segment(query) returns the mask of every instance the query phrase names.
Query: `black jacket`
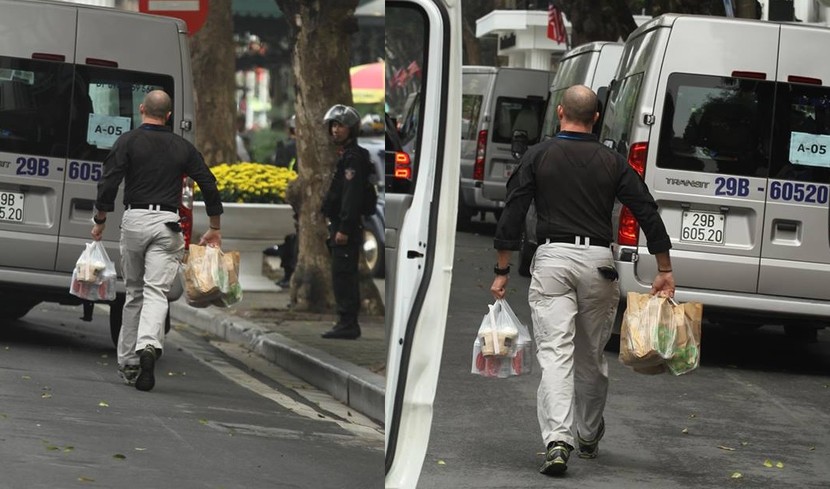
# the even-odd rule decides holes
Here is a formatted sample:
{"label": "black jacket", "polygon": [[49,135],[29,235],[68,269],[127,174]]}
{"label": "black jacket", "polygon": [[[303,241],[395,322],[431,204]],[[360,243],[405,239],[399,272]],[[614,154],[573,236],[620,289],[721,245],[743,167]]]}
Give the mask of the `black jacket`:
{"label": "black jacket", "polygon": [[537,215],[537,237],[540,244],[548,237],[582,236],[613,243],[611,218],[615,199],[628,206],[645,232],[650,254],[670,250],[671,242],[657,209],[657,205],[641,177],[631,168],[620,154],[599,143],[593,134],[562,131],[555,138],[532,146],[520,161],[517,169],[508,182],[508,191],[505,208],[497,226],[494,247],[500,250],[520,250],[522,229],[529,205],[535,198]]}
{"label": "black jacket", "polygon": [[328,191],[323,202],[323,214],[332,222],[332,232],[340,232],[348,236],[355,236],[362,228],[362,212],[369,171],[370,159],[368,151],[357,145],[356,140],[352,139],[343,148],[342,153],[338,159],[335,173]]}
{"label": "black jacket", "polygon": [[124,204],[158,204],[178,208],[181,202],[182,176],[187,175],[197,182],[204,197],[206,213],[210,216],[222,214],[223,209],[215,178],[194,146],[183,138],[173,133],[169,127],[150,124],[143,124],[138,128],[128,132],[118,138],[103,163],[103,177],[98,183],[98,192],[95,206],[99,211],[112,212],[119,185],[124,180]]}

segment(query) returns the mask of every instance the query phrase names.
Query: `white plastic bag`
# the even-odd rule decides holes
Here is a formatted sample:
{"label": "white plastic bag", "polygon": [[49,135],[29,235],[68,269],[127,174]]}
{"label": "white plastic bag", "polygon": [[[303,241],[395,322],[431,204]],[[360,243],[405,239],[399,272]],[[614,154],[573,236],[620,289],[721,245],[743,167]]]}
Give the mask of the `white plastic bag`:
{"label": "white plastic bag", "polygon": [[488,306],[490,310],[484,317],[473,345],[473,352],[471,373],[488,377],[496,377],[503,378],[531,373],[532,363],[531,339],[528,328],[516,316],[505,299],[498,299],[495,304]]}
{"label": "white plastic bag", "polygon": [[113,301],[115,298],[117,274],[114,263],[109,258],[102,241],[94,241],[88,244],[77,261],[74,269],[70,286],[70,293],[85,300],[94,301]]}

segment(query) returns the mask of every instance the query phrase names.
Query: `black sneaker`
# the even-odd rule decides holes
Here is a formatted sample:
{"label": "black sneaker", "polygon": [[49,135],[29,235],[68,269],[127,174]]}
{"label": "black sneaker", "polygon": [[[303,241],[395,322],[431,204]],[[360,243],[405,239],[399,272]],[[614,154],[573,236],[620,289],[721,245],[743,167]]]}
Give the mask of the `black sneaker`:
{"label": "black sneaker", "polygon": [[157,356],[155,347],[148,345],[142,351],[140,355],[140,372],[135,383],[136,389],[143,391],[149,391],[153,389],[155,383],[154,374],[154,367]]}
{"label": "black sneaker", "polygon": [[549,444],[547,449],[545,461],[539,469],[540,473],[547,475],[559,475],[564,473],[567,469],[567,463],[572,447],[566,443],[561,441],[556,441]]}
{"label": "black sneaker", "polygon": [[127,365],[123,366],[118,366],[118,372],[120,377],[126,385],[134,386],[136,382],[140,369],[138,365]]}
{"label": "black sneaker", "polygon": [[348,323],[342,323],[338,322],[332,329],[322,334],[321,337],[329,339],[358,339],[361,335],[360,325],[356,322]]}
{"label": "black sneaker", "polygon": [[592,441],[587,441],[583,439],[577,434],[578,446],[579,449],[578,456],[584,459],[592,459],[597,457],[598,453],[598,445],[603,436],[604,436],[605,428],[604,418],[602,418],[597,435]]}

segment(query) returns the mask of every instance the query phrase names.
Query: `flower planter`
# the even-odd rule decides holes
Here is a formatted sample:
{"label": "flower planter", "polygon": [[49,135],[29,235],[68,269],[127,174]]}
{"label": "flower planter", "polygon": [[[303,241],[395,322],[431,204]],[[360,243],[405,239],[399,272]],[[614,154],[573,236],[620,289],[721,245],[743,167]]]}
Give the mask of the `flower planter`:
{"label": "flower planter", "polygon": [[[223,240],[247,240],[272,244],[281,242],[287,234],[295,232],[292,207],[287,204],[235,203],[223,203],[224,212],[221,217],[221,229]],[[193,206],[194,236],[198,236],[207,231],[210,222],[205,212],[203,201],[196,201]]]}

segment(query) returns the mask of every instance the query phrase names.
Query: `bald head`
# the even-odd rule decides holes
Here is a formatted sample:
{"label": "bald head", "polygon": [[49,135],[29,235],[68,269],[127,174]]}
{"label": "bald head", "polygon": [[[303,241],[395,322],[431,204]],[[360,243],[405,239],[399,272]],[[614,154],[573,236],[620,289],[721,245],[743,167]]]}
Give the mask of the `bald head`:
{"label": "bald head", "polygon": [[144,114],[148,117],[165,121],[172,110],[172,102],[168,94],[161,90],[153,90],[146,95],[143,102]]}
{"label": "bald head", "polygon": [[560,104],[564,113],[564,117],[570,121],[577,124],[591,126],[594,124],[594,119],[597,112],[597,96],[589,87],[582,85],[574,85],[565,90]]}

